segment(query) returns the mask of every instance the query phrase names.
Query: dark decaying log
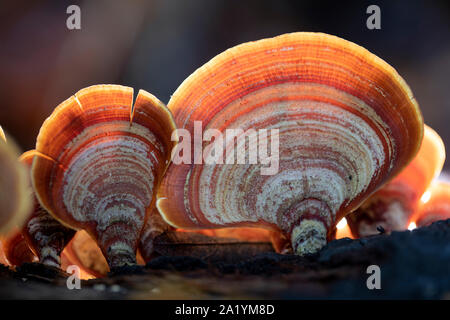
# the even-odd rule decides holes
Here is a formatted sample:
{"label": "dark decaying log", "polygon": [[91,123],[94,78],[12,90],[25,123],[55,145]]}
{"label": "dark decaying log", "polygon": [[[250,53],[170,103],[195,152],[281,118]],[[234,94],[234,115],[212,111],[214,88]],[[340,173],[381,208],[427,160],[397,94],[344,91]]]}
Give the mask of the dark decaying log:
{"label": "dark decaying log", "polygon": [[[118,299],[179,298],[183,299],[218,298],[389,298],[450,299],[450,219],[411,231],[395,232],[389,235],[383,234],[357,240],[343,239],[333,241],[317,254],[304,257],[276,254],[260,243],[250,243],[240,246],[229,240],[200,238],[203,242],[196,247],[185,236],[165,235],[157,240],[155,247],[160,255],[133,274],[119,275],[81,282],[82,290],[67,290],[65,273],[41,265],[27,264],[13,272],[5,267],[0,268],[0,298],[10,298],[40,299],[45,298],[68,299]],[[368,276],[366,268],[373,263],[381,267],[381,290],[368,290],[366,284]]]}
{"label": "dark decaying log", "polygon": [[206,261],[218,261],[230,263],[235,263],[252,256],[265,252],[273,252],[272,244],[268,242],[243,242],[236,239],[227,238],[211,237],[201,234],[186,232],[167,232],[157,237],[154,241],[154,250],[157,256],[188,256],[205,260]]}

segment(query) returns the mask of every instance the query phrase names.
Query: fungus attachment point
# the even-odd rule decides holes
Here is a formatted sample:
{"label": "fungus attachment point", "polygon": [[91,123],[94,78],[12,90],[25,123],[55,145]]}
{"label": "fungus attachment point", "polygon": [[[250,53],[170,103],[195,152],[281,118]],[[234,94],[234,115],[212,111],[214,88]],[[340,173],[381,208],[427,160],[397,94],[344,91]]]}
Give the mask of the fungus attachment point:
{"label": "fungus attachment point", "polygon": [[323,222],[316,220],[302,219],[299,226],[294,227],[291,236],[292,247],[295,253],[299,255],[312,254],[320,250],[327,242],[327,229]]}
{"label": "fungus attachment point", "polygon": [[[269,229],[280,234],[273,237],[275,247],[285,253],[290,243],[297,254],[315,253],[334,235],[336,223],[359,205],[380,186],[403,169],[418,151],[423,132],[423,121],[417,104],[408,86],[392,67],[360,46],[333,36],[317,33],[295,33],[238,45],[218,55],[187,78],[171,97],[168,107],[173,113],[177,126],[195,137],[198,130],[208,136],[228,135],[228,129],[238,130],[237,143],[225,142],[222,147],[231,147],[246,163],[231,163],[220,157],[213,157],[207,142],[203,142],[203,157],[219,161],[195,161],[170,165],[158,192],[157,206],[164,219],[174,227],[185,229],[236,227],[257,227]],[[277,170],[262,174],[268,162],[254,155],[267,152],[270,147]],[[260,133],[267,133],[276,130],[279,140],[261,139]],[[195,143],[191,150],[196,153]]]}
{"label": "fungus attachment point", "polygon": [[154,205],[155,191],[166,168],[174,143],[170,140],[171,134],[175,127],[171,114],[158,99],[143,90],[140,91],[132,108],[133,88],[116,85],[97,85],[83,89],[59,105],[43,125],[38,136],[36,148],[39,153],[34,159],[32,171],[33,183],[40,202],[47,211],[64,224],[76,229],[85,229],[99,245],[111,268],[136,264],[136,249],[140,233],[149,212]]}
{"label": "fungus attachment point", "polygon": [[154,256],[154,239],[158,236],[166,232],[173,231],[175,230],[165,222],[162,218],[155,207],[153,211],[149,216],[145,224],[140,237],[139,244],[139,250],[145,262],[150,261]]}

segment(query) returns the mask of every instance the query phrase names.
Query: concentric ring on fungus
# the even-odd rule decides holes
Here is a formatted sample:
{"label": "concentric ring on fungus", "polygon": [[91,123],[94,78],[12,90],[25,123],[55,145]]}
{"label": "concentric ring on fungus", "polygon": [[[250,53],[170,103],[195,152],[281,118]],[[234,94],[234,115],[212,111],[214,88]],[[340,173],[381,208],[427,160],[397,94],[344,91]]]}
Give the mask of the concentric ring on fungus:
{"label": "concentric ring on fungus", "polygon": [[58,106],[44,123],[37,139],[36,150],[41,154],[34,158],[32,170],[33,182],[38,199],[44,208],[64,224],[76,229],[84,229],[97,241],[111,268],[136,263],[136,247],[144,223],[154,204],[156,189],[169,162],[171,151],[175,144],[170,138],[175,126],[172,116],[164,104],[151,94],[140,89],[133,107],[133,88],[116,85],[95,85],[81,90]]}
{"label": "concentric ring on fungus", "polygon": [[[351,42],[327,34],[302,32],[289,34],[239,45],[220,54],[198,69],[182,83],[171,98],[168,105],[178,127],[186,130],[194,137],[195,121],[201,121],[201,131],[216,129],[223,133],[229,128],[249,129],[279,129],[279,170],[273,175],[262,175],[260,170],[265,164],[171,164],[158,192],[157,206],[164,219],[175,228],[189,229],[258,226],[278,231],[289,240],[295,252],[300,255],[317,252],[331,238],[336,222],[356,208],[375,190],[402,170],[418,152],[423,132],[423,120],[417,104],[408,86],[391,66],[365,49]],[[245,151],[248,159],[249,151],[262,148],[263,138],[251,147],[238,137],[238,142],[227,145]],[[210,142],[203,142],[203,152],[215,148],[205,149]]]}

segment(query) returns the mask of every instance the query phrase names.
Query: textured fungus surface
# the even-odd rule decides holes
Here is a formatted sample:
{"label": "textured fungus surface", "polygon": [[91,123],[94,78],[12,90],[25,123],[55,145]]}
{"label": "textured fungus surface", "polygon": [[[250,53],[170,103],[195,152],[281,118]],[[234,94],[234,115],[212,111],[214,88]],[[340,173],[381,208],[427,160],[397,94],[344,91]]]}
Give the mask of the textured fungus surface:
{"label": "textured fungus surface", "polygon": [[[177,126],[188,131],[192,136],[201,131],[210,139],[229,129],[241,129],[236,139],[217,139],[210,143],[202,142],[204,163],[171,165],[159,189],[157,206],[167,222],[178,228],[217,228],[225,226],[257,226],[279,231],[289,240],[298,254],[312,253],[324,246],[331,237],[336,223],[349,212],[359,206],[366,197],[405,167],[418,151],[423,132],[422,116],[408,86],[392,67],[360,46],[330,35],[314,33],[294,33],[240,45],[221,53],[196,71],[180,85],[169,102],[168,107],[173,113]],[[278,170],[272,175],[261,174],[268,164],[250,162],[252,155],[269,150],[266,142],[276,143],[270,130],[278,130],[279,136]],[[243,164],[228,163],[223,155],[232,150],[244,151],[247,161]],[[192,151],[194,161],[199,150],[194,144]],[[253,129],[258,136],[258,140],[248,132]],[[196,121],[201,121],[200,130],[196,126]]]}
{"label": "textured fungus surface", "polygon": [[40,153],[33,162],[33,183],[40,202],[51,214],[65,224],[77,229],[85,229],[98,243],[111,267],[134,263],[138,239],[148,212],[154,204],[156,188],[167,165],[170,158],[170,151],[174,144],[170,139],[174,126],[173,119],[165,106],[156,98],[141,89],[133,106],[133,88],[114,85],[97,85],[81,90],[58,106],[41,128],[37,141],[36,150]]}

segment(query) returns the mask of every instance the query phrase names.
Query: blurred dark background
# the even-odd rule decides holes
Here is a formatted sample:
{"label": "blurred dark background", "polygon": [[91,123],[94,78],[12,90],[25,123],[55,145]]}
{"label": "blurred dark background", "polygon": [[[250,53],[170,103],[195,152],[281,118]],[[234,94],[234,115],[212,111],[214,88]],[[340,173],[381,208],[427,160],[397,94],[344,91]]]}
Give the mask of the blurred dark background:
{"label": "blurred dark background", "polygon": [[[181,0],[125,1],[121,0],[71,1],[46,1],[2,0],[0,6],[0,123],[19,143],[24,150],[33,148],[38,131],[43,121],[58,104],[83,87],[103,83],[116,83],[144,89],[154,94],[166,103],[179,84],[197,68],[225,49],[244,42],[296,31],[319,31],[336,35],[361,45],[393,65],[410,85],[421,107],[426,123],[438,131],[446,143],[450,145],[450,1],[360,1],[337,1],[297,0],[287,1]],[[81,30],[68,30],[66,26],[67,6],[77,4],[81,9]],[[381,30],[370,30],[366,27],[367,7],[376,3],[381,9]],[[450,171],[450,161],[446,161],[446,169]]]}

